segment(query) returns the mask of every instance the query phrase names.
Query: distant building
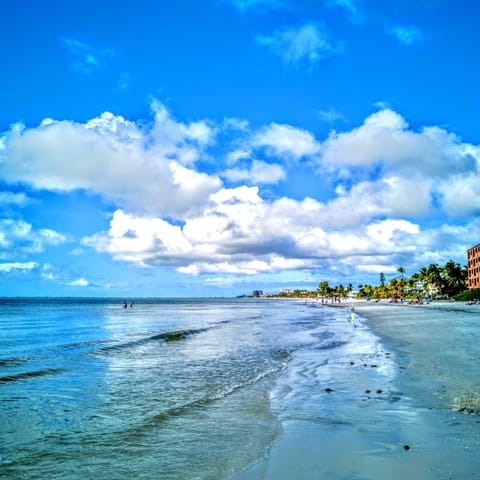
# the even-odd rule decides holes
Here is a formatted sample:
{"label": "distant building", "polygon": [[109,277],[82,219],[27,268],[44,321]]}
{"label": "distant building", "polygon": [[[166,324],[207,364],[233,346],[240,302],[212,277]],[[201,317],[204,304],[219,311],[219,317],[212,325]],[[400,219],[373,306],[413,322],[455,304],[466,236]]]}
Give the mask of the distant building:
{"label": "distant building", "polygon": [[468,285],[469,289],[473,289],[480,288],[480,243],[467,251],[468,269]]}
{"label": "distant building", "polygon": [[264,292],[261,290],[256,290],[252,291],[252,296],[255,297],[260,297],[264,296]]}

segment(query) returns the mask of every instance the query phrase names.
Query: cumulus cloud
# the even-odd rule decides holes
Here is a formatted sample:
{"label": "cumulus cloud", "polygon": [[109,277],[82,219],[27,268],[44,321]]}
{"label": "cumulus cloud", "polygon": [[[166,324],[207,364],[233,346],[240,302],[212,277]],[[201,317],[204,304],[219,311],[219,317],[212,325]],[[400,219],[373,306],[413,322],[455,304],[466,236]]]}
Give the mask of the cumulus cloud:
{"label": "cumulus cloud", "polygon": [[84,278],[80,278],[75,280],[74,280],[67,283],[68,286],[79,287],[87,287],[91,285],[89,281]]}
{"label": "cumulus cloud", "polygon": [[4,134],[1,140],[0,159],[0,176],[9,183],[24,182],[36,188],[64,192],[80,189],[95,191],[131,210],[142,213],[177,216],[198,207],[209,194],[219,189],[221,185],[219,178],[199,173],[192,167],[205,148],[213,139],[215,133],[207,122],[201,121],[186,123],[176,122],[162,105],[154,102],[152,107],[154,115],[153,122],[144,127],[107,112],[85,123],[47,119],[38,127],[29,129],[19,123]]}
{"label": "cumulus cloud", "polygon": [[[480,217],[480,197],[478,189],[480,178],[480,173],[478,170],[475,172],[470,172],[466,174],[456,175],[450,176],[446,179],[440,181],[438,187],[438,191],[440,195],[440,201],[446,213],[452,217],[471,216]],[[480,158],[479,154],[477,158]]]}
{"label": "cumulus cloud", "polygon": [[4,219],[0,219],[0,258],[13,258],[18,255],[23,256],[35,253],[40,253],[44,251],[47,246],[54,246],[66,242],[66,237],[63,235],[50,229],[43,228],[38,230],[33,229],[31,224],[22,220]]}
{"label": "cumulus cloud", "polygon": [[164,258],[166,263],[175,262],[175,259],[187,256],[191,253],[192,247],[182,234],[181,228],[159,218],[144,217],[139,219],[120,210],[116,210],[110,223],[110,229],[107,233],[102,232],[84,239],[83,244],[95,247],[99,251],[109,252],[116,259],[132,262],[143,267],[153,264]]}
{"label": "cumulus cloud", "polygon": [[207,272],[248,273],[276,270],[290,266],[302,266],[306,264],[303,260],[284,257],[283,248],[294,248],[287,225],[281,227],[282,219],[268,218],[269,206],[258,196],[258,187],[240,187],[233,189],[224,189],[212,195],[209,202],[210,206],[202,215],[187,219],[182,228],[157,218],[138,218],[120,211],[115,212],[108,231],[84,239],[84,243],[102,251],[109,252],[114,258],[131,261],[141,266],[175,266],[180,272],[195,274]]}
{"label": "cumulus cloud", "polygon": [[372,114],[364,121],[363,125],[348,132],[338,133],[333,131],[322,145],[322,159],[324,164],[332,166],[345,165],[361,167],[367,169],[378,168],[380,165],[384,172],[392,172],[405,175],[443,178],[447,174],[469,171],[475,166],[478,149],[469,149],[468,145],[463,143],[454,135],[438,127],[424,127],[418,132],[410,129],[404,118],[394,111],[387,109]]}
{"label": "cumulus cloud", "polygon": [[432,182],[427,179],[413,179],[393,176],[371,181],[364,181],[354,184],[350,189],[343,192],[328,202],[328,224],[337,227],[358,225],[380,217],[424,217],[432,210],[432,200],[431,196]]}
{"label": "cumulus cloud", "polygon": [[342,133],[332,132],[322,145],[321,159],[323,167],[339,171],[339,166],[352,175],[362,172],[369,178],[380,177],[369,181],[355,184],[347,196],[340,196],[332,203],[358,205],[355,200],[370,199],[366,204],[372,206],[374,196],[378,199],[374,208],[377,214],[391,215],[424,216],[436,209],[453,217],[465,217],[478,214],[480,205],[474,186],[480,179],[480,147],[462,142],[456,135],[436,126],[422,128],[418,131],[411,130],[403,117],[389,109],[385,109],[369,116],[360,127]]}
{"label": "cumulus cloud", "polygon": [[[396,259],[400,263],[417,258],[428,259],[428,249],[433,233],[423,230],[418,223],[407,219],[425,217],[439,208],[450,213],[465,214],[479,208],[473,185],[478,176],[479,152],[477,147],[463,143],[454,135],[437,127],[426,127],[416,131],[411,129],[403,117],[391,110],[386,109],[369,116],[361,126],[346,132],[332,132],[322,144],[311,133],[291,126],[273,124],[261,128],[251,136],[250,148],[235,150],[231,162],[248,162],[253,150],[263,149],[267,155],[288,159],[310,158],[326,169],[345,172],[338,183],[333,197],[324,203],[309,197],[300,201],[284,197],[269,202],[262,198],[257,187],[222,188],[210,194],[202,212],[185,217],[183,225],[173,225],[162,219],[130,215],[120,210],[115,213],[109,230],[85,239],[85,244],[109,253],[115,258],[130,261],[142,266],[174,266],[179,272],[195,275],[204,273],[241,274],[265,273],[291,269],[326,268],[333,265],[373,272]],[[250,168],[240,166],[226,170],[223,175],[231,180],[261,183],[269,175],[275,177],[271,170],[259,175],[268,165],[264,162],[253,161]],[[460,173],[467,176],[467,187],[461,191]],[[358,170],[364,170],[363,180],[359,181]]]}
{"label": "cumulus cloud", "polygon": [[285,198],[269,203],[261,199],[256,187],[240,187],[235,189],[224,189],[212,196],[209,209],[202,216],[188,219],[182,227],[171,225],[159,219],[149,218],[136,218],[121,211],[115,213],[108,231],[84,239],[84,243],[104,252],[108,252],[116,259],[134,262],[140,266],[175,266],[179,272],[195,275],[203,273],[224,273],[247,274],[274,272],[293,269],[313,268],[328,264],[334,258],[337,262],[352,256],[376,256],[394,251],[410,252],[419,232],[418,225],[402,220],[387,220],[359,226],[345,226],[338,228],[342,221],[325,221],[331,214],[330,207],[312,199],[306,199],[300,202]]}
{"label": "cumulus cloud", "polygon": [[277,156],[286,159],[292,159],[297,160],[303,157],[312,157],[320,151],[320,145],[315,138],[310,132],[288,125],[284,125],[273,123],[268,126],[262,128],[253,136],[252,145],[257,148],[264,147],[271,156]]}
{"label": "cumulus cloud", "polygon": [[277,164],[270,164],[262,161],[254,160],[250,166],[246,168],[233,168],[225,170],[221,176],[233,182],[238,182],[245,181],[251,184],[274,184],[286,179],[286,174],[285,169],[281,166]]}
{"label": "cumulus cloud", "polygon": [[[175,120],[162,104],[154,104],[151,124],[132,122],[108,112],[83,124],[65,121],[46,120],[35,129],[17,125],[3,135],[0,151],[0,175],[10,183],[23,182],[36,188],[67,192],[76,189],[91,190],[110,199],[117,205],[108,229],[82,239],[83,247],[106,253],[116,260],[130,263],[143,268],[172,268],[183,274],[248,275],[300,270],[388,272],[388,265],[411,265],[441,261],[440,254],[460,259],[468,240],[478,235],[480,205],[476,191],[480,174],[480,147],[466,143],[447,130],[434,126],[413,129],[401,115],[390,109],[383,109],[371,115],[358,127],[341,132],[332,132],[322,141],[311,132],[292,125],[272,123],[254,130],[245,122],[237,120],[227,127],[207,120],[186,123]],[[49,229],[34,230],[28,222],[5,220],[0,222],[0,256],[13,264],[12,252],[25,256],[66,240],[62,235]],[[300,165],[318,175],[319,197],[290,198],[273,189]],[[84,277],[70,275],[68,280],[53,269],[43,271],[44,278],[85,283]],[[209,172],[202,171],[202,158],[215,158],[216,162],[208,163]],[[432,218],[436,227],[422,227],[424,218]],[[236,188],[226,188],[220,177],[236,183]],[[458,217],[450,226],[445,215]]]}
{"label": "cumulus cloud", "polygon": [[318,23],[307,23],[296,28],[294,27],[288,27],[275,31],[271,36],[260,36],[256,38],[259,45],[269,48],[272,52],[280,57],[285,63],[289,64],[306,65],[310,67],[314,67],[323,59],[339,53],[342,48],[340,44],[334,40],[330,34],[324,26]]}

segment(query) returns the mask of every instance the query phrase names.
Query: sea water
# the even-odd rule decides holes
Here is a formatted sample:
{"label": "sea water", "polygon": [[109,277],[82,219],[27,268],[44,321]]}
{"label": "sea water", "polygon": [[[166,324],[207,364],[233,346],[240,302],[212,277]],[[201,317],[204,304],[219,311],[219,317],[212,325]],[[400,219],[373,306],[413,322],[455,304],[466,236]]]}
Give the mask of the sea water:
{"label": "sea water", "polygon": [[381,307],[364,313],[295,301],[243,299],[137,299],[132,308],[117,299],[3,299],[0,305],[0,478],[81,479],[319,479],[450,478],[476,478],[480,471],[479,374],[479,311],[471,307],[418,309]]}

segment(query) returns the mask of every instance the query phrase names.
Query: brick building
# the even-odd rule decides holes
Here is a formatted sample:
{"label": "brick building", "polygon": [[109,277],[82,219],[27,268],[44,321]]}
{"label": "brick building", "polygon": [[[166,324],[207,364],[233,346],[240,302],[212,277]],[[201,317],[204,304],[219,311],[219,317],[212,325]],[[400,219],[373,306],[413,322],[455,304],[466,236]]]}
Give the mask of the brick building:
{"label": "brick building", "polygon": [[473,289],[480,288],[480,243],[467,251],[468,269],[468,288]]}

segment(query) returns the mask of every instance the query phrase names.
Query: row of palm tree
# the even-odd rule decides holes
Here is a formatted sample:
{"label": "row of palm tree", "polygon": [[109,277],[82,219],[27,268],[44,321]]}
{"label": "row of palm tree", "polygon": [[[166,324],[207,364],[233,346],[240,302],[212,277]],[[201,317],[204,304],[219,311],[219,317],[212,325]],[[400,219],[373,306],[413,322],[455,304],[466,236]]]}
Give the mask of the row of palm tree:
{"label": "row of palm tree", "polygon": [[[383,273],[380,274],[379,284],[375,286],[369,284],[363,285],[358,285],[358,296],[365,298],[390,298],[396,296],[400,298],[431,297],[451,297],[467,290],[467,266],[464,267],[450,259],[445,265],[431,264],[427,267],[423,267],[407,279],[405,270],[402,266],[397,269],[398,274],[387,282]],[[316,297],[329,298],[334,297],[342,299],[350,295],[353,290],[353,284],[332,286],[326,281],[321,281],[315,291],[297,290],[288,294],[284,293],[279,296],[308,297]]]}
{"label": "row of palm tree", "polygon": [[423,267],[417,272],[407,279],[405,276],[405,270],[402,266],[396,270],[400,275],[393,278],[386,284],[381,278],[380,285],[374,287],[370,285],[359,286],[359,295],[380,298],[387,298],[396,295],[401,297],[410,296],[414,297],[419,295],[431,297],[451,297],[466,290],[468,274],[467,267],[464,267],[450,259],[445,265],[431,264],[427,267]]}

